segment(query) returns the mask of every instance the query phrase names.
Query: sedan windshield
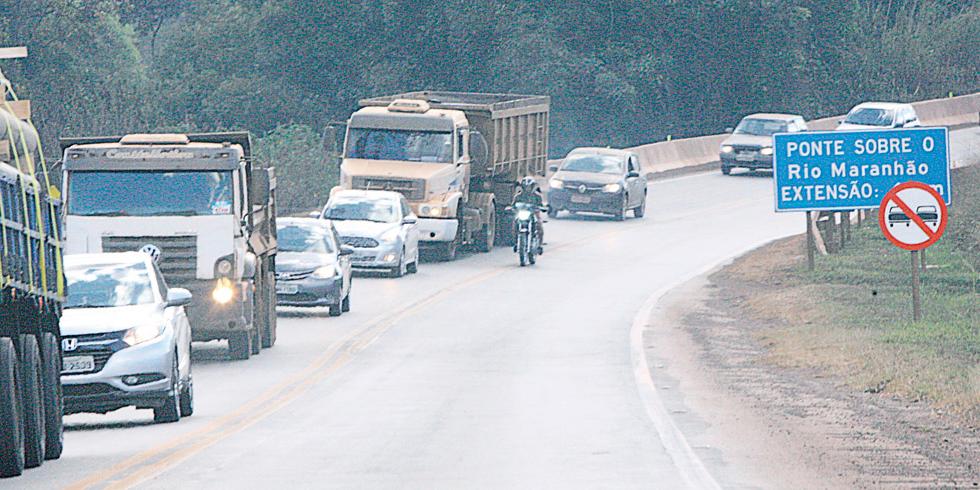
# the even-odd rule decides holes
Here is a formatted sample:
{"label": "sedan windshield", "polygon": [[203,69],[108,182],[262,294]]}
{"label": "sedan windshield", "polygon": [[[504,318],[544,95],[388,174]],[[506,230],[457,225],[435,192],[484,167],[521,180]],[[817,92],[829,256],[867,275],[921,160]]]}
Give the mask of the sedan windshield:
{"label": "sedan windshield", "polygon": [[350,128],[348,136],[346,150],[346,157],[375,160],[389,160],[423,162],[440,163],[451,163],[453,154],[452,135],[448,132],[418,131],[382,129]]}
{"label": "sedan windshield", "polygon": [[893,114],[890,110],[875,108],[861,108],[855,110],[848,114],[844,122],[854,124],[877,126],[892,126]]}
{"label": "sedan windshield", "polygon": [[277,234],[278,248],[279,252],[320,253],[326,254],[335,252],[335,243],[334,245],[332,234],[328,228],[321,226],[304,226],[292,224],[278,226]]}
{"label": "sedan windshield", "polygon": [[623,174],[623,161],[621,157],[609,155],[587,154],[581,155],[572,155],[566,158],[566,159],[560,170],[567,171],[612,174]]}
{"label": "sedan windshield", "polygon": [[788,128],[787,122],[780,120],[761,119],[751,118],[744,118],[734,130],[734,134],[744,134],[758,136],[770,136],[776,133],[786,132]]}
{"label": "sedan windshield", "polygon": [[343,199],[333,201],[329,203],[325,211],[324,218],[334,220],[350,220],[369,221],[385,223],[393,223],[398,220],[398,216],[395,204],[389,201],[381,200],[365,200]]}
{"label": "sedan windshield", "polygon": [[149,273],[143,262],[134,264],[107,264],[76,266],[67,266],[65,272],[68,285],[65,308],[88,308],[128,306],[154,303],[154,297]]}
{"label": "sedan windshield", "polygon": [[103,171],[97,172],[71,172],[69,183],[68,214],[82,216],[171,216],[224,215],[233,213],[232,175],[230,171],[142,172],[137,171]]}

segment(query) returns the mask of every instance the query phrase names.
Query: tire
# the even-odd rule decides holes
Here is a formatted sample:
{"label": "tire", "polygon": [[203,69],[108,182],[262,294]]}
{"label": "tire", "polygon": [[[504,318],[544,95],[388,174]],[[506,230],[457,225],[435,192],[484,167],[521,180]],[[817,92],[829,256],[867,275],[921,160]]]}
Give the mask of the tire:
{"label": "tire", "polygon": [[721,166],[721,171],[723,175],[730,175],[731,173],[731,167],[726,166],[724,165]]}
{"label": "tire", "polygon": [[437,250],[438,256],[440,261],[447,262],[455,260],[457,254],[458,244],[458,235],[457,238],[452,241],[439,243]]}
{"label": "tire", "polygon": [[404,250],[400,253],[398,264],[394,267],[388,272],[388,277],[393,278],[399,278],[403,276],[405,272],[405,266],[404,262],[405,256],[405,252]]}
{"label": "tire", "polygon": [[412,263],[408,264],[407,268],[407,272],[411,274],[414,274],[418,272],[418,262],[419,260],[417,256],[416,258]]}
{"label": "tire", "polygon": [[251,331],[233,333],[228,339],[229,353],[229,357],[234,360],[248,360],[251,356],[252,350],[251,343],[253,342]]}
{"label": "tire", "polygon": [[0,337],[0,477],[12,477],[22,475],[25,466],[21,403],[19,389],[20,384],[19,379],[18,358],[14,344],[9,338]]}
{"label": "tire", "polygon": [[491,211],[487,223],[481,231],[481,235],[478,237],[476,245],[479,252],[484,253],[488,253],[492,251],[495,245],[496,223],[496,212],[491,203]]}
{"label": "tire", "polygon": [[266,302],[264,307],[264,311],[266,320],[264,327],[264,334],[262,337],[262,348],[270,348],[275,345],[277,338],[277,324],[276,307],[277,297],[275,293],[275,281],[274,272],[268,270],[269,266],[267,266],[265,286],[266,292]]}
{"label": "tire", "polygon": [[350,292],[348,292],[348,293],[343,300],[341,304],[341,308],[342,312],[349,312],[350,310]]}
{"label": "tire", "polygon": [[329,305],[329,309],[328,312],[329,316],[334,317],[340,317],[343,311],[342,305],[342,301],[335,304]]}
{"label": "tire", "polygon": [[646,199],[647,195],[645,192],[642,200],[640,206],[634,209],[633,212],[635,218],[643,218],[645,214]]}
{"label": "tire", "polygon": [[616,221],[625,221],[627,212],[628,200],[629,202],[628,196],[624,195],[620,210],[616,211],[614,217]]}
{"label": "tire", "polygon": [[528,261],[528,252],[527,235],[523,233],[519,233],[517,239],[517,249],[519,256],[520,266],[523,267],[527,265]]}
{"label": "tire", "polygon": [[43,465],[45,445],[44,408],[42,398],[42,385],[41,358],[37,338],[33,335],[21,335],[19,340],[20,344],[19,362],[21,381],[21,397],[23,410],[24,460],[25,468],[34,468]]}
{"label": "tire", "polygon": [[163,406],[153,409],[154,419],[154,423],[171,423],[179,421],[181,414],[180,410],[182,402],[181,399],[181,391],[179,388],[179,372],[176,352],[173,357],[171,379],[171,390],[172,394],[165,400]]}
{"label": "tire", "polygon": [[180,417],[184,418],[192,416],[194,412],[194,403],[193,396],[194,398],[193,379],[191,375],[185,385],[181,390],[179,401],[179,409]]}
{"label": "tire", "polygon": [[51,333],[44,333],[42,337],[41,352],[43,365],[42,374],[43,389],[42,394],[45,422],[45,458],[51,460],[60,458],[63,451],[63,401],[60,374],[62,363],[60,348],[57,337]]}

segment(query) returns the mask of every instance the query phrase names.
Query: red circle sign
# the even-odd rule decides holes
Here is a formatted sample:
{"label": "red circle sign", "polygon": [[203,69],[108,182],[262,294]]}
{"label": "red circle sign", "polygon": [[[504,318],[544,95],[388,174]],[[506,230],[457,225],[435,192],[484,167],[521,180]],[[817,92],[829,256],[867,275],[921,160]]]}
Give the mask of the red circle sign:
{"label": "red circle sign", "polygon": [[948,219],[947,207],[941,195],[929,185],[919,182],[907,182],[895,186],[885,195],[879,208],[878,222],[884,234],[892,243],[901,248],[912,251],[924,249],[936,243],[945,231]]}

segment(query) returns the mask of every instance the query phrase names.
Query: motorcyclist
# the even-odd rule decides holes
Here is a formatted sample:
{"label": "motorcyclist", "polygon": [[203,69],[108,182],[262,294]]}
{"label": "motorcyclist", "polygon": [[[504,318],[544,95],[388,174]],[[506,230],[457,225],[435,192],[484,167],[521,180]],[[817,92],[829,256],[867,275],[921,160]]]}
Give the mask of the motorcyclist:
{"label": "motorcyclist", "polygon": [[[537,255],[543,254],[544,235],[543,232],[543,220],[541,216],[541,210],[544,204],[543,192],[535,179],[530,176],[526,176],[520,182],[514,197],[514,204],[521,203],[529,204],[532,208],[533,214],[533,220],[538,241]],[[516,243],[514,248],[516,252]]]}

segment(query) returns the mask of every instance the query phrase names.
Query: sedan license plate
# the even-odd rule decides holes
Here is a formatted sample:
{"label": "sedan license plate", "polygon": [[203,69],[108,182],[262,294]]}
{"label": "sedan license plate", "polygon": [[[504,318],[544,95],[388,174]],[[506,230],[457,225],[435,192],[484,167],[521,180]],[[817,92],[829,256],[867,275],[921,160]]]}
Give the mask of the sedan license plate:
{"label": "sedan license plate", "polygon": [[299,286],[295,284],[290,284],[276,283],[276,292],[279,294],[294,294],[298,293]]}
{"label": "sedan license plate", "polygon": [[63,358],[63,367],[62,374],[83,373],[90,372],[95,370],[95,361],[94,356],[74,356],[72,357],[67,357]]}
{"label": "sedan license plate", "polygon": [[576,203],[583,204],[587,204],[591,202],[591,197],[589,196],[573,195],[570,198],[571,202]]}
{"label": "sedan license plate", "polygon": [[753,161],[754,159],[754,155],[750,153],[743,153],[736,156],[736,160],[741,161]]}

